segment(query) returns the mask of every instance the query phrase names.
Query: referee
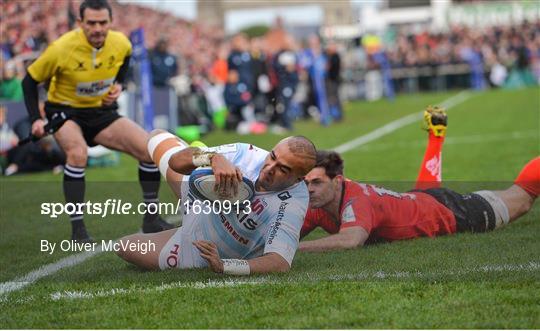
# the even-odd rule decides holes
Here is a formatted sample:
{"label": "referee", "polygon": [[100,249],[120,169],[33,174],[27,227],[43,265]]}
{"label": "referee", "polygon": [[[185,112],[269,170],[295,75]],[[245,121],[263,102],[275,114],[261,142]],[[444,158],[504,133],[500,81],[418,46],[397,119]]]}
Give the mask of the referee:
{"label": "referee", "polygon": [[[30,67],[22,83],[25,102],[32,124],[32,135],[39,137],[44,136],[44,120],[40,114],[38,106],[38,83],[46,81],[50,82],[45,107],[45,114],[50,122],[55,114],[64,113],[68,119],[53,136],[64,151],[67,157],[64,173],[63,186],[66,203],[84,203],[85,187],[85,169],[87,162],[87,147],[99,144],[112,149],[128,153],[139,161],[139,180],[142,188],[144,203],[158,203],[158,193],[160,182],[160,173],[147,152],[146,144],[149,134],[132,121],[119,115],[117,111],[118,106],[116,101],[122,91],[122,87],[128,68],[132,48],[129,40],[122,33],[109,30],[112,20],[112,9],[106,0],[84,0],[80,6],[79,28],[66,33],[53,42]],[[70,214],[72,229],[72,240],[83,242],[93,242],[86,230],[81,213]],[[173,227],[155,214],[145,214],[143,220],[142,230],[146,233],[163,231]]]}

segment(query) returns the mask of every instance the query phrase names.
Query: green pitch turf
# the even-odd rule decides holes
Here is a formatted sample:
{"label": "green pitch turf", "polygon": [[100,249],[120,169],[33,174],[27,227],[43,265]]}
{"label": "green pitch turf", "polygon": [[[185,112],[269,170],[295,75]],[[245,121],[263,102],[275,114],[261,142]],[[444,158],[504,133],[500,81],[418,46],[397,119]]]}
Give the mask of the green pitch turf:
{"label": "green pitch turf", "polygon": [[[486,234],[461,234],[433,239],[426,238],[372,246],[344,252],[316,254],[297,253],[292,270],[287,274],[233,278],[202,270],[147,272],[127,264],[110,252],[98,254],[79,264],[62,269],[23,288],[0,296],[0,327],[9,328],[382,328],[540,328],[540,203],[536,202],[534,209],[525,217],[505,228]],[[513,91],[491,91],[476,94],[449,110],[449,128],[443,154],[443,178],[446,186],[466,191],[482,188],[503,188],[511,182],[526,161],[540,154],[540,91],[536,89]],[[66,216],[53,221],[40,213],[40,202],[62,202],[61,177],[44,173],[0,179],[0,282],[2,286],[45,265],[56,262],[72,253],[58,251],[51,255],[40,251],[40,239],[59,242],[69,236],[69,225]],[[344,153],[347,177],[404,190],[412,187],[427,140],[419,122],[399,129],[377,140]],[[437,104],[457,93],[400,96],[393,102],[357,102],[347,105],[345,121],[325,128],[310,122],[297,122],[294,133],[309,136],[320,149],[332,148],[409,114],[421,111],[427,104]],[[139,202],[136,162],[122,155],[120,168],[87,169],[87,200],[101,201],[111,198]],[[87,227],[96,240],[113,239],[139,230],[141,216],[116,216],[103,219],[87,217]],[[217,132],[203,138],[210,145],[241,141],[270,149],[282,137],[273,135],[246,136]],[[174,201],[163,183],[161,193],[162,201]],[[309,236],[315,238],[324,234],[319,231]]]}

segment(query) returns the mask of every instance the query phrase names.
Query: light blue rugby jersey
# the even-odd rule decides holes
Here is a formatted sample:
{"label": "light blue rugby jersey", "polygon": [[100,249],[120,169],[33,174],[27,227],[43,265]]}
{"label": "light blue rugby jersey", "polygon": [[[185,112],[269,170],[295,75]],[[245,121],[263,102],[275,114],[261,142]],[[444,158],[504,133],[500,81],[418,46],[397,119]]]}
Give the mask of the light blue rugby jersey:
{"label": "light blue rugby jersey", "polygon": [[[227,214],[202,214],[184,213],[184,220],[182,228],[189,233],[184,233],[192,242],[182,242],[183,249],[191,248],[194,260],[202,261],[197,256],[198,252],[191,243],[196,240],[207,240],[216,244],[221,258],[251,259],[272,252],[278,253],[291,265],[298,246],[300,232],[308,206],[309,196],[306,184],[302,181],[285,190],[276,192],[257,192],[251,203],[251,213],[238,215],[234,212]],[[243,175],[255,183],[266,158],[269,152],[249,144],[237,143],[208,148],[223,155],[233,164],[241,169]],[[185,176],[182,186],[182,201],[189,197],[188,176]]]}

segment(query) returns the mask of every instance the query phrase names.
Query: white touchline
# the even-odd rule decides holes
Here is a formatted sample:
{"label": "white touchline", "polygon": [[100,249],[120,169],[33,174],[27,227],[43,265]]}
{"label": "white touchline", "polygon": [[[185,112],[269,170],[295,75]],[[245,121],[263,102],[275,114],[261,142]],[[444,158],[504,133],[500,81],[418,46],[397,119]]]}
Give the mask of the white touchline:
{"label": "white touchline", "polygon": [[[349,141],[332,149],[340,154],[345,153],[358,147],[378,139],[395,131],[395,130],[416,122],[423,118],[423,111],[421,112],[407,115],[389,123],[366,134]],[[463,91],[441,102],[440,106],[444,107],[447,111],[457,105],[469,99],[472,94],[468,91]]]}
{"label": "white touchline", "polygon": [[[91,257],[100,253],[102,250],[101,244],[96,251],[74,254],[53,263],[45,265],[23,276],[7,282],[0,283],[0,296],[19,290],[33,283],[42,278],[53,274],[64,268],[79,264]],[[357,147],[377,139],[397,129],[412,123],[422,118],[423,113],[415,113],[401,118],[395,121],[389,123],[369,133],[337,147],[333,149],[338,152],[343,153]],[[470,98],[471,92],[463,91],[449,98],[439,104],[447,109],[447,110],[460,103]]]}

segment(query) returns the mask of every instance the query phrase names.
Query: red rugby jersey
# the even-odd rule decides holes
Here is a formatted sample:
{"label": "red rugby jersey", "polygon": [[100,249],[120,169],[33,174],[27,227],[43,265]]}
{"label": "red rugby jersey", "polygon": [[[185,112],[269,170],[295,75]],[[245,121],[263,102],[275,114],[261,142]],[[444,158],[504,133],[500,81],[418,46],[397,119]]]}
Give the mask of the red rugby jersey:
{"label": "red rugby jersey", "polygon": [[335,220],[324,209],[308,209],[301,232],[302,238],[318,226],[322,227],[325,231],[331,234],[337,233],[340,229],[355,226],[360,226],[370,234],[368,242],[381,241],[390,241],[414,238],[424,236],[432,237],[456,232],[456,221],[453,213],[447,208],[430,195],[420,192],[398,193],[377,186],[358,183],[345,179],[340,207],[340,220]]}

